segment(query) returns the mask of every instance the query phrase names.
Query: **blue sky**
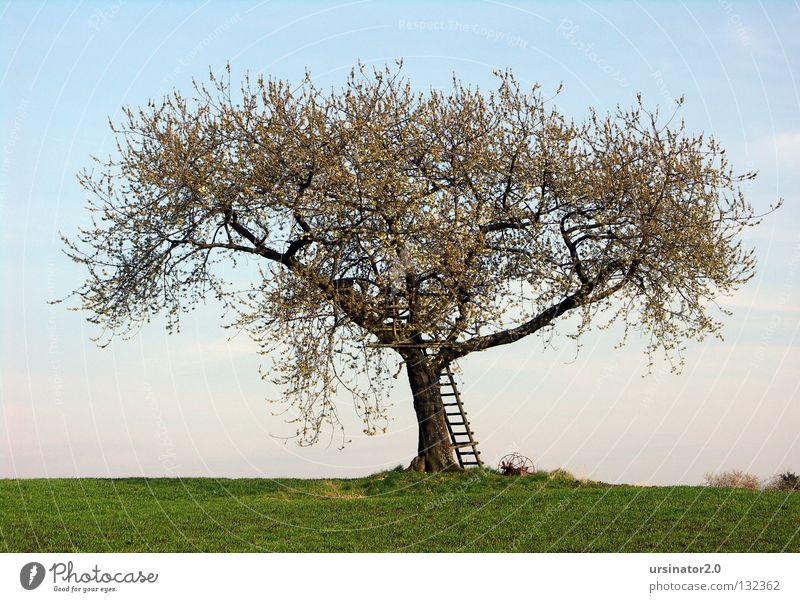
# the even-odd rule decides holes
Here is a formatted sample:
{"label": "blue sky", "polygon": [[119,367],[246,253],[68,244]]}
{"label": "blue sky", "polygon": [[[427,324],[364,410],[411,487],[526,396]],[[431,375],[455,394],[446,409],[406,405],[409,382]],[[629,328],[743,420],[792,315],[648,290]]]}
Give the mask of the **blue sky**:
{"label": "blue sky", "polygon": [[697,483],[705,472],[739,467],[766,476],[783,469],[800,470],[798,363],[800,232],[800,92],[798,86],[800,11],[796,3],[718,2],[695,3],[351,2],[168,3],[167,2],[10,2],[0,6],[0,321],[0,476],[112,476],[127,475],[310,476],[359,475],[408,462],[415,447],[416,428],[405,381],[398,380],[388,435],[363,438],[356,420],[349,420],[350,446],[302,448],[278,438],[291,430],[263,399],[275,393],[258,376],[259,359],[248,339],[227,340],[213,305],[187,316],[181,334],[169,337],[158,323],[101,351],[91,344],[92,329],[79,314],[45,303],[75,287],[83,274],[61,254],[58,232],[70,233],[86,221],[85,198],[74,176],[95,155],[113,151],[107,120],[125,105],[138,105],[231,64],[234,79],[248,71],[298,81],[307,67],[321,85],[338,85],[357,61],[381,64],[403,57],[405,74],[418,86],[448,86],[452,73],[488,88],[493,69],[512,68],[520,81],[540,83],[546,93],[565,85],[556,102],[563,111],[580,119],[591,105],[603,111],[632,103],[640,91],[646,104],[667,107],[682,94],[687,129],[712,133],[727,147],[732,164],[742,171],[757,169],[761,175],[746,191],[754,206],[765,209],[781,196],[787,204],[746,236],[760,258],[758,276],[725,305],[735,312],[726,322],[725,340],[690,345],[683,375],[666,375],[661,365],[645,379],[641,341],[614,351],[614,333],[588,335],[579,356],[564,336],[550,349],[534,338],[463,361],[465,401],[488,462],[514,449],[530,455],[545,468],[564,466],[576,473],[612,482]]}

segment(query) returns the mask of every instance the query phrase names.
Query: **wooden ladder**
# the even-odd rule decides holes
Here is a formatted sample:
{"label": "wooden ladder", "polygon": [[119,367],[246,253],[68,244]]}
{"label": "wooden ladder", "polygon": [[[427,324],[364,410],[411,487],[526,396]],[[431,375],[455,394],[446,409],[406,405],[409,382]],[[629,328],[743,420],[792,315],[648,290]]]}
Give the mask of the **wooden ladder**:
{"label": "wooden ladder", "polygon": [[482,468],[483,464],[477,447],[478,442],[474,440],[470,426],[454,376],[448,365],[440,375],[439,384],[443,401],[446,422],[452,446],[454,450],[460,467],[477,466]]}

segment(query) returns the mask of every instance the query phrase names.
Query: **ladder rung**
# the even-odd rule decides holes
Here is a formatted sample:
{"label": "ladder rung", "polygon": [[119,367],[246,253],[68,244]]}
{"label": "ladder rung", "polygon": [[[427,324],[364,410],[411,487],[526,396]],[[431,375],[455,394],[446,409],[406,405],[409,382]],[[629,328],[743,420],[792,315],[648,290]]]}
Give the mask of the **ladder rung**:
{"label": "ladder rung", "polygon": [[474,435],[474,432],[470,431],[465,431],[463,432],[452,432],[453,436],[463,436]]}
{"label": "ladder rung", "polygon": [[445,403],[442,405],[447,407],[451,406],[458,406],[461,404],[457,403]]}
{"label": "ladder rung", "polygon": [[452,446],[454,448],[458,448],[475,446],[478,445],[478,442],[463,442],[459,443],[453,443]]}
{"label": "ladder rung", "polygon": [[465,415],[468,413],[464,412],[445,412],[446,416],[458,416]]}
{"label": "ladder rung", "polygon": [[458,453],[461,455],[474,455],[478,456],[480,455],[480,451],[470,450],[460,451],[459,449]]}
{"label": "ladder rung", "polygon": [[441,393],[441,396],[444,397],[455,397],[458,395],[455,393]]}
{"label": "ladder rung", "polygon": [[468,465],[480,465],[481,463],[477,461],[464,461],[462,462],[461,463],[462,467]]}
{"label": "ladder rung", "polygon": [[449,424],[452,426],[466,425],[468,423],[461,421],[457,422],[450,422]]}

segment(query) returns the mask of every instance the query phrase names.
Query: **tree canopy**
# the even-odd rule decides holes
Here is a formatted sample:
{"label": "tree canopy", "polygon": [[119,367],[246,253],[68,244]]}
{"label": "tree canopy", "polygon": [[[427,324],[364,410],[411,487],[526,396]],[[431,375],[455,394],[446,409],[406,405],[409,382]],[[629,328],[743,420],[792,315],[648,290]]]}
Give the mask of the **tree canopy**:
{"label": "tree canopy", "polygon": [[[754,173],[736,174],[714,137],[688,134],[682,120],[645,109],[641,100],[604,116],[592,109],[582,122],[567,119],[537,86],[525,87],[508,71],[496,72],[496,85],[489,93],[454,78],[449,90],[416,90],[397,67],[370,70],[360,65],[339,89],[321,90],[308,74],[297,87],[281,80],[247,77],[237,90],[229,85],[230,72],[196,85],[189,98],[177,92],[139,109],[125,108],[123,121],[113,125],[118,152],[81,175],[80,182],[91,194],[92,225],[67,243],[71,258],[87,267],[89,276],[77,291],[83,310],[109,334],[126,333],[163,311],[172,325],[202,298],[217,297],[231,312],[230,325],[246,331],[275,362],[265,374],[283,386],[284,400],[295,407],[298,438],[314,443],[326,425],[339,425],[333,395],[343,387],[351,393],[369,434],[383,426],[388,378],[402,361],[408,371],[438,371],[458,358],[552,328],[568,312],[579,316],[578,335],[594,323],[618,322],[649,334],[649,352],[662,349],[676,359],[683,341],[720,333],[713,300],[736,289],[754,275],[754,251],[743,248],[738,234],[758,219],[739,186]],[[243,286],[231,269],[243,258],[253,259],[258,273]]]}

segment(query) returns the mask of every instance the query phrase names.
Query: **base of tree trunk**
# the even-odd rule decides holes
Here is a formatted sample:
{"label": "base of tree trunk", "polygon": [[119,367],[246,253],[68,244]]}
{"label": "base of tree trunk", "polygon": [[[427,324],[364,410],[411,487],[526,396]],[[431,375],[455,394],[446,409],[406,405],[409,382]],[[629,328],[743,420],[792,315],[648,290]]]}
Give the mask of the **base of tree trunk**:
{"label": "base of tree trunk", "polygon": [[450,471],[459,472],[464,470],[452,459],[448,462],[434,455],[423,454],[415,457],[406,469],[407,471],[418,472],[426,472],[431,473],[435,472]]}

